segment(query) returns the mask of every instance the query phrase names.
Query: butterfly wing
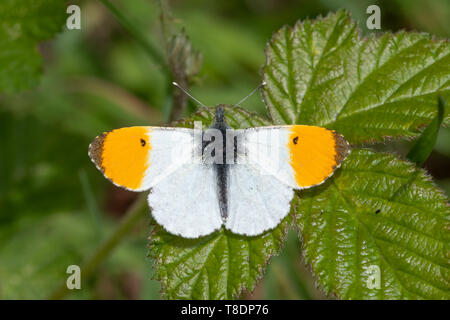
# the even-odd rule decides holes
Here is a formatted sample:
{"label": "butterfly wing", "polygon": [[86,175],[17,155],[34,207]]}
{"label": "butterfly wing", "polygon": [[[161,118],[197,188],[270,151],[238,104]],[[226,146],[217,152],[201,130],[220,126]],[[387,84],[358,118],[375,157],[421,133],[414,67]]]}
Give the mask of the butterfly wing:
{"label": "butterfly wing", "polygon": [[287,126],[260,127],[241,130],[240,134],[242,142],[240,161],[256,168],[263,174],[269,174],[295,189],[304,189],[321,184],[338,168],[349,152],[349,145],[343,136],[332,130],[320,127],[301,125],[291,125]]}
{"label": "butterfly wing", "polygon": [[262,233],[277,226],[290,210],[290,203],[293,197],[294,193],[292,188],[279,180],[270,175],[263,174],[251,165],[237,165],[235,166],[230,166],[229,174],[228,217],[225,227],[235,233],[250,236],[254,236]]}
{"label": "butterfly wing", "polygon": [[334,131],[319,127],[299,125],[290,126],[261,127],[239,130],[238,137],[238,154],[237,165],[230,166],[229,213],[226,228],[235,233],[249,235],[257,235],[278,225],[290,210],[290,203],[294,194],[293,189],[304,189],[323,183],[339,166],[348,153],[349,147],[345,139]]}
{"label": "butterfly wing", "polygon": [[149,189],[185,163],[192,163],[194,155],[194,130],[185,128],[155,127],[142,127],[128,127],[114,130],[104,133],[96,138],[89,146],[89,156],[100,171],[116,185],[132,191],[143,191]]}
{"label": "butterfly wing", "polygon": [[152,210],[152,214],[156,221],[171,233],[187,238],[195,238],[206,235],[220,228],[222,224],[216,187],[216,177],[214,169],[211,165],[198,164],[185,164],[173,172],[165,179],[161,181],[153,187],[148,197],[148,202]]}
{"label": "butterfly wing", "polygon": [[169,232],[188,238],[193,238],[208,234],[220,228],[222,224],[216,190],[216,180],[213,168],[201,163],[201,156],[195,149],[195,130],[186,128],[152,127],[129,127],[114,130],[98,136],[89,147],[89,154],[92,160],[108,179],[117,185],[133,191],[141,191],[151,189],[148,199],[154,219]]}
{"label": "butterfly wing", "polygon": [[[213,167],[202,163],[199,159],[200,155],[196,153],[195,135],[194,130],[182,128],[146,127],[131,127],[110,131],[96,138],[89,148],[89,154],[92,160],[105,176],[115,184],[134,191],[141,191],[153,188],[148,198],[154,218],[169,232],[189,238],[197,237],[208,234],[220,228],[222,224],[217,193],[217,178]],[[333,131],[317,127],[296,125],[286,126],[253,128],[237,131],[241,140],[237,154],[238,165],[229,166],[228,218],[225,227],[236,234],[256,235],[273,228],[288,214],[293,194],[293,189],[303,189],[322,183],[334,172],[348,153],[348,145],[344,138]]]}

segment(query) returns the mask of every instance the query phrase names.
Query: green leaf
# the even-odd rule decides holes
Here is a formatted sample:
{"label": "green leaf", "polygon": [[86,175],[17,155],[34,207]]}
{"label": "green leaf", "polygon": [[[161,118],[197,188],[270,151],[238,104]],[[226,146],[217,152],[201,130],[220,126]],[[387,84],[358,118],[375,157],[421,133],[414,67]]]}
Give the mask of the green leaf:
{"label": "green leaf", "polygon": [[66,5],[64,1],[58,0],[35,0],[31,1],[23,0],[1,0],[0,6],[0,91],[12,92],[29,88],[37,84],[38,78],[41,72],[42,59],[38,51],[37,44],[42,41],[49,39],[61,30],[66,17]]}
{"label": "green leaf", "polygon": [[[271,256],[278,254],[285,241],[287,228],[291,220],[290,214],[273,230],[269,231],[258,237],[248,237],[236,235],[222,229],[210,235],[196,239],[188,239],[172,235],[156,225],[150,239],[150,256],[155,259],[156,279],[161,280],[163,297],[170,299],[230,299],[238,297],[244,289],[253,290],[258,280],[262,277],[265,267]],[[262,126],[268,123],[264,119],[238,108],[231,109],[227,107],[226,114],[228,124],[234,127]],[[186,127],[192,127],[194,121],[202,121],[204,125],[210,123],[214,108],[200,110],[188,120],[177,122],[176,125]]]}
{"label": "green leaf", "polygon": [[[393,155],[377,153],[365,150],[353,150],[333,179],[321,186],[299,193],[300,200],[297,207],[296,222],[299,233],[303,238],[303,250],[307,263],[311,264],[320,285],[325,291],[346,299],[450,299],[450,231],[450,209],[444,195],[434,185],[424,171],[407,162],[398,159]],[[367,284],[373,268],[380,269],[380,288],[369,288]]]}
{"label": "green leaf", "polygon": [[408,153],[406,158],[420,166],[424,163],[434,148],[439,131],[441,125],[443,120],[443,116],[445,111],[445,101],[440,95],[438,98],[438,113],[427,128],[424,131]]}
{"label": "green leaf", "polygon": [[[387,33],[378,37],[360,38],[356,25],[344,10],[313,21],[307,20],[297,23],[293,28],[285,27],[275,33],[266,50],[266,63],[263,69],[263,77],[267,84],[262,92],[271,116],[276,123],[305,124],[322,126],[337,130],[352,144],[383,141],[387,137],[415,137],[421,132],[417,129],[424,124],[429,124],[436,114],[435,101],[438,94],[450,99],[450,46],[448,41],[432,39],[428,34],[399,32],[395,34]],[[450,114],[448,110],[444,117],[444,124],[450,124]]]}

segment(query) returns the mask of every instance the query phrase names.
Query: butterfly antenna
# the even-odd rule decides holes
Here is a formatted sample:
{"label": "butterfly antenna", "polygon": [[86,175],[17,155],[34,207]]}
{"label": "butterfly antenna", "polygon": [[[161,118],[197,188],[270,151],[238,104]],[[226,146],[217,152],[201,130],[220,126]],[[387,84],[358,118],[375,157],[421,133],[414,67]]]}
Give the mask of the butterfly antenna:
{"label": "butterfly antenna", "polygon": [[258,86],[251,92],[245,97],[242,99],[237,103],[232,106],[232,108],[233,108],[239,105],[249,98],[251,96],[258,90],[267,84],[266,83],[264,80],[259,86]]}
{"label": "butterfly antenna", "polygon": [[208,107],[205,105],[197,99],[194,97],[176,82],[172,82],[172,84],[178,88],[189,97],[196,102],[202,106],[206,108]]}
{"label": "butterfly antenna", "polygon": [[210,111],[208,107],[204,104],[194,97],[176,82],[172,82],[172,84],[178,88],[189,97],[196,102],[202,106],[208,113],[214,117],[214,113]]}

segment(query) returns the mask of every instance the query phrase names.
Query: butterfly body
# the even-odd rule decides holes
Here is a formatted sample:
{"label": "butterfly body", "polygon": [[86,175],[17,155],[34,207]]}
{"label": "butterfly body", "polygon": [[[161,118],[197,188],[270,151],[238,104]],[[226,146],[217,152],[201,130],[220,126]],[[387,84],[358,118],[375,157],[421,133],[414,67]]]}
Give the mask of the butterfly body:
{"label": "butterfly body", "polygon": [[[220,211],[222,221],[226,222],[228,215],[228,182],[229,166],[234,164],[230,164],[223,160],[222,163],[213,163],[217,181],[216,185]],[[234,146],[234,141],[228,141],[226,131],[232,129],[226,123],[223,104],[216,107],[215,121],[211,127],[211,129],[219,130],[223,138],[222,159],[227,159],[227,144],[233,144]],[[233,156],[234,160],[237,155],[234,154],[236,152],[236,148],[232,147]],[[207,145],[209,141],[204,141],[203,154]]]}
{"label": "butterfly body", "polygon": [[202,236],[224,227],[234,233],[253,236],[273,228],[288,214],[295,189],[304,189],[323,183],[337,169],[348,154],[349,148],[345,139],[336,132],[321,127],[298,125],[259,127],[244,129],[231,129],[226,122],[224,105],[218,105],[216,110],[214,123],[207,130],[163,127],[131,127],[114,130],[103,134],[96,138],[89,148],[89,156],[103,174],[115,184],[134,191],[150,190],[148,200],[154,219],[169,232],[189,238]]}

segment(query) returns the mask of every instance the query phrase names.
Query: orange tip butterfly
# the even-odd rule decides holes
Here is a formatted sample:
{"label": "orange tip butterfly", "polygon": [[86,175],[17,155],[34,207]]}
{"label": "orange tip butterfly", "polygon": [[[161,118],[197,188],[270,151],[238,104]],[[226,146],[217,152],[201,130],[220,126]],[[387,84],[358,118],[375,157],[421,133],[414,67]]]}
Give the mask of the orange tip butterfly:
{"label": "orange tip butterfly", "polygon": [[170,233],[188,238],[195,238],[207,235],[223,227],[234,233],[253,237],[276,227],[288,213],[295,189],[304,189],[319,185],[332,175],[349,153],[349,145],[343,136],[332,130],[316,126],[296,125],[269,126],[235,130],[228,126],[225,119],[224,105],[217,105],[215,115],[215,121],[211,127],[205,130],[198,128],[153,127],[149,126],[129,127],[117,129],[101,134],[89,145],[89,156],[99,170],[116,185],[134,191],[149,191],[148,202],[154,219]]}

